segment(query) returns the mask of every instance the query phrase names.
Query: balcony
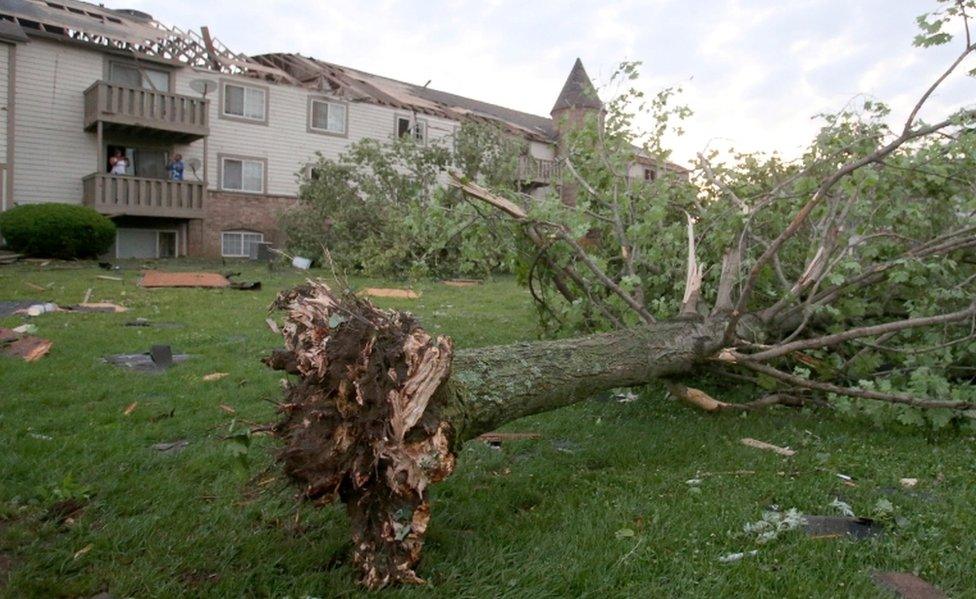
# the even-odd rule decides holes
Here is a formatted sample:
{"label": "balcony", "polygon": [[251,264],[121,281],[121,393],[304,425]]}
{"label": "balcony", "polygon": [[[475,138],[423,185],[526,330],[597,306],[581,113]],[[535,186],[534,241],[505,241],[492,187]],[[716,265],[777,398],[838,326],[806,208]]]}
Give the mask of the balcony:
{"label": "balcony", "polygon": [[189,143],[209,135],[209,100],[177,94],[121,85],[98,80],[84,92],[85,103],[84,126],[86,131],[94,130],[101,121],[106,132],[142,135],[153,132],[162,133],[174,143]]}
{"label": "balcony", "polygon": [[558,182],[561,173],[559,164],[555,161],[539,159],[529,156],[521,156],[518,158],[517,173],[517,180],[524,185],[548,185]]}
{"label": "balcony", "polygon": [[124,215],[191,219],[204,217],[204,201],[206,194],[206,185],[201,181],[175,181],[160,179],[94,173],[83,179],[83,203],[103,214],[111,216],[120,216]]}

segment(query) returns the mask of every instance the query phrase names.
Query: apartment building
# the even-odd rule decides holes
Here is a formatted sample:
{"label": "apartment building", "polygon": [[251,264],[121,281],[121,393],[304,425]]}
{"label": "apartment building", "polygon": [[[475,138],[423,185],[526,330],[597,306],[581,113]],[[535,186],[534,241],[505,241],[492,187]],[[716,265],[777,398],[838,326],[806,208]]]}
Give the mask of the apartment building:
{"label": "apartment building", "polygon": [[[277,224],[278,215],[296,204],[300,173],[318,154],[334,159],[351,143],[366,138],[385,140],[409,134],[425,142],[451,137],[465,120],[494,123],[527,141],[525,155],[520,158],[519,183],[528,191],[544,189],[556,177],[560,129],[603,109],[580,61],[575,64],[549,118],[529,114],[290,53],[249,56],[232,52],[203,27],[198,33],[164,25],[135,10],[114,10],[75,0],[0,0],[0,204],[3,211],[16,204],[47,202],[83,203],[112,218],[119,230],[111,255],[118,258],[205,257],[247,257],[257,242],[283,243]],[[636,157],[630,176],[652,178],[657,167]],[[176,177],[169,167],[177,154],[183,158],[183,177]]]}

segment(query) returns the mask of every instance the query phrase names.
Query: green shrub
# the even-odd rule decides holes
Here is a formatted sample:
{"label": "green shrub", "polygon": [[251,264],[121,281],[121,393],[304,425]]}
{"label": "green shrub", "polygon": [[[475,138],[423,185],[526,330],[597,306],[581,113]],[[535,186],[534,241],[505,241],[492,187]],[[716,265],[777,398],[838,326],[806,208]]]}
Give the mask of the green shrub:
{"label": "green shrub", "polygon": [[0,233],[10,249],[30,256],[65,259],[96,257],[109,249],[115,238],[115,225],[109,219],[90,208],[78,205],[49,203],[18,206],[0,214]]}

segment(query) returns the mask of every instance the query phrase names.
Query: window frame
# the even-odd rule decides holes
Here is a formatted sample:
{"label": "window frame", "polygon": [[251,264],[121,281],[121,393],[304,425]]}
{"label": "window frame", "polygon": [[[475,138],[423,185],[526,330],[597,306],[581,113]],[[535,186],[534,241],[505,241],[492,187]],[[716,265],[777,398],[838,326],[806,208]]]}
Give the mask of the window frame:
{"label": "window frame", "polygon": [[221,257],[232,258],[249,258],[250,254],[229,254],[225,252],[224,235],[238,235],[239,237],[241,250],[242,253],[245,247],[244,235],[256,235],[260,236],[260,240],[256,243],[265,243],[265,237],[263,232],[241,229],[233,229],[229,230],[224,230],[220,231],[220,245]]}
{"label": "window frame", "polygon": [[[307,131],[311,133],[335,137],[348,138],[349,120],[349,103],[331,98],[322,96],[309,96],[307,108]],[[314,103],[317,102],[343,106],[345,113],[342,133],[319,128],[314,126]]]}
{"label": "window frame", "polygon": [[[268,187],[268,162],[266,158],[218,153],[219,181],[219,188],[221,191],[241,194],[262,195],[266,195]],[[243,189],[244,180],[243,173],[243,162],[256,162],[261,164],[262,174],[262,185],[260,191],[249,190]],[[232,160],[242,162],[242,189],[227,188],[225,184],[225,161]]]}
{"label": "window frame", "polygon": [[394,139],[400,139],[399,130],[399,125],[401,120],[405,120],[413,126],[411,128],[415,130],[417,125],[423,125],[423,133],[421,138],[417,139],[415,134],[414,139],[425,145],[428,143],[428,119],[414,117],[413,115],[401,113],[397,113],[394,117],[394,129],[393,133]]}
{"label": "window frame", "polygon": [[[218,108],[218,117],[221,119],[267,126],[269,122],[270,102],[270,90],[269,86],[251,84],[228,79],[221,79],[219,83]],[[261,91],[264,95],[264,114],[262,119],[251,118],[243,115],[230,114],[225,112],[225,98],[227,86],[232,86],[244,89],[249,88]]]}
{"label": "window frame", "polygon": [[111,69],[113,64],[117,64],[124,67],[134,68],[142,73],[143,70],[152,70],[161,72],[166,74],[168,78],[168,90],[155,90],[151,88],[141,87],[141,89],[163,93],[174,93],[175,83],[175,71],[167,66],[154,63],[146,64],[116,56],[106,56],[103,68],[103,80],[114,85],[125,85],[120,83],[113,83],[111,80]]}

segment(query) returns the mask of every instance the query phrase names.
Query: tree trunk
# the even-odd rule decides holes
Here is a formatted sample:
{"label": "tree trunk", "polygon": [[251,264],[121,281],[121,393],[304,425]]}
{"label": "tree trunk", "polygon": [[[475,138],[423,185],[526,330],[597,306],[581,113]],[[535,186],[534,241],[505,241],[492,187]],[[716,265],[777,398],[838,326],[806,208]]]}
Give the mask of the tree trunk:
{"label": "tree trunk", "polygon": [[696,362],[720,350],[725,320],[704,321],[696,319],[653,323],[619,331],[563,340],[516,344],[458,351],[455,355],[450,379],[439,390],[432,403],[453,426],[456,441],[465,441],[522,417],[559,408],[586,399],[603,390],[640,385],[657,378],[691,371]]}
{"label": "tree trunk", "polygon": [[644,384],[656,378],[691,371],[696,362],[720,350],[726,319],[659,322],[632,329],[572,339],[516,344],[454,352],[450,338],[431,338],[408,313],[382,311],[356,296],[335,294],[326,285],[310,283],[280,295],[274,306],[289,311],[283,330],[286,347],[265,360],[270,366],[300,375],[300,382],[289,389],[282,422],[274,429],[285,445],[279,455],[287,474],[302,485],[305,498],[325,503],[338,497],[345,503],[352,522],[354,562],[361,571],[363,584],[373,589],[395,582],[421,582],[415,573],[429,516],[427,487],[451,474],[460,443],[518,418],[572,404],[607,389]]}

